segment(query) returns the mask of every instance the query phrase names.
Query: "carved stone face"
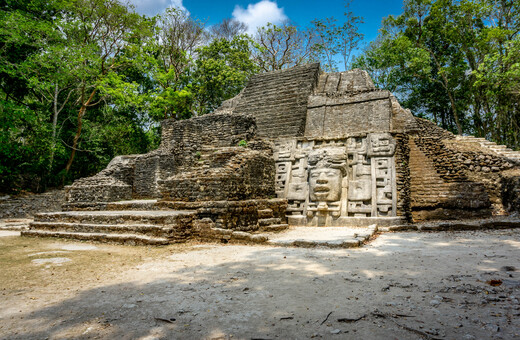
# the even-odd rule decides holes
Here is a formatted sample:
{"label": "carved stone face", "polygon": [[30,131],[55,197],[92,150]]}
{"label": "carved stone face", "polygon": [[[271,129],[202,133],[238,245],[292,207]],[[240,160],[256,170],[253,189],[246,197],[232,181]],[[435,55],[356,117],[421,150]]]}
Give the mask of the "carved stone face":
{"label": "carved stone face", "polygon": [[326,167],[318,167],[310,170],[309,178],[310,198],[313,201],[336,201],[340,200],[341,194],[342,175],[340,170],[338,169]]}

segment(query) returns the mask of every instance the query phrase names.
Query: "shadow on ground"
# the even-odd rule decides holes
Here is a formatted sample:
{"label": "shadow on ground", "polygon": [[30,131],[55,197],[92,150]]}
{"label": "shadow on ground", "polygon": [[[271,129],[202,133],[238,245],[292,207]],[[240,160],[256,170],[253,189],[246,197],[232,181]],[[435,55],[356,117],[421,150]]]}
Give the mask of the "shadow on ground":
{"label": "shadow on ground", "polygon": [[[82,291],[76,297],[39,309],[12,313],[0,321],[6,326],[0,330],[0,336],[12,339],[79,338],[142,339],[297,339],[311,338],[428,339],[454,338],[461,339],[491,338],[514,339],[520,332],[520,274],[504,266],[520,268],[520,231],[504,230],[484,232],[409,233],[384,234],[366,248],[341,250],[280,248],[245,246],[199,246],[186,253],[167,255],[158,260],[142,263],[137,269],[122,273],[119,283]],[[496,286],[490,285],[491,279],[501,283]]]}

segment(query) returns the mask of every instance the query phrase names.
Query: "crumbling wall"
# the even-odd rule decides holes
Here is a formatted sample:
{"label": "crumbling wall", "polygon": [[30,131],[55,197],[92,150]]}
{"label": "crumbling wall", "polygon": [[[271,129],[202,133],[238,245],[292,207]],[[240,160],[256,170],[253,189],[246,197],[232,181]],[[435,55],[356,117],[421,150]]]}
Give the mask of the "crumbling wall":
{"label": "crumbling wall", "polygon": [[160,190],[164,200],[180,201],[231,200],[240,200],[256,198],[275,197],[274,182],[275,168],[271,150],[265,150],[261,151],[251,150],[246,147],[229,147],[204,150],[200,157],[200,162],[189,171],[180,173],[160,182]]}
{"label": "crumbling wall", "polygon": [[[285,214],[288,202],[284,199],[255,199],[235,201],[228,200],[218,201],[200,201],[196,202],[174,201],[161,201],[156,204],[160,209],[186,210],[195,211],[198,221],[206,220],[209,227],[251,232],[258,231],[261,227],[261,221],[271,222],[266,220],[277,220],[272,223],[285,223],[286,219]],[[199,237],[206,238],[203,234],[206,230],[200,230]]]}
{"label": "crumbling wall", "polygon": [[410,196],[411,192],[410,158],[409,135],[400,133],[393,136],[396,141],[395,164],[396,171],[397,201],[397,210],[396,215],[403,217],[407,222],[412,221]]}
{"label": "crumbling wall", "polygon": [[58,211],[61,209],[61,204],[65,202],[65,194],[64,190],[51,190],[47,192],[39,194],[28,193],[15,196],[11,196],[7,195],[0,198],[0,219],[9,218],[26,218],[34,216],[35,213]]}
{"label": "crumbling wall", "polygon": [[[237,146],[241,143],[245,146],[255,135],[256,127],[254,117],[226,113],[207,115],[182,121],[167,120],[162,122],[162,141],[159,149],[143,155],[119,156],[112,161],[107,168],[94,176],[78,180],[67,188],[67,208],[101,206],[97,203],[144,198],[154,198],[169,197],[173,199],[205,199],[209,200],[222,199],[228,193],[227,199],[238,199],[260,197],[274,194],[274,162],[270,156],[269,144],[258,141],[250,143],[256,150]],[[205,163],[200,159],[204,154],[209,162]]]}
{"label": "crumbling wall", "polygon": [[158,198],[162,196],[158,183],[166,180],[170,177],[183,172],[188,172],[199,164],[199,158],[203,148],[208,146],[217,147],[237,146],[241,140],[247,141],[253,138],[255,134],[255,121],[253,117],[227,114],[216,114],[203,116],[181,121],[169,120],[162,121],[162,139],[160,148],[150,153],[137,157],[134,170],[135,176],[133,187],[133,198]]}
{"label": "crumbling wall", "polygon": [[160,148],[169,150],[173,149],[178,150],[182,150],[183,154],[188,155],[196,151],[202,146],[224,147],[229,146],[237,146],[241,140],[251,140],[256,134],[257,124],[253,116],[228,114],[209,114],[202,116],[192,118],[188,120],[177,121],[173,120],[166,120],[161,123],[162,131],[161,145]]}
{"label": "crumbling wall", "polygon": [[377,89],[366,71],[357,69],[344,72],[324,74],[320,75],[319,81],[315,91],[309,98],[305,134],[309,138],[339,138],[358,133],[379,132],[409,132],[417,129],[415,120],[410,111],[402,108],[396,99],[389,91]]}
{"label": "crumbling wall", "polygon": [[520,169],[516,169],[514,170],[506,171],[503,175],[501,179],[501,191],[502,200],[504,207],[507,211],[512,212],[518,214],[520,213]]}
{"label": "crumbling wall", "polygon": [[84,202],[106,202],[122,200],[127,200],[132,198],[132,188],[134,177],[134,170],[135,160],[138,155],[127,155],[123,156],[118,156],[113,159],[104,170],[93,176],[76,180],[72,185],[65,187],[66,193],[66,200],[68,204],[72,204]]}
{"label": "crumbling wall", "polygon": [[507,205],[506,210],[516,205],[512,203],[503,204],[511,197],[506,187],[513,182],[503,178],[503,174],[508,170],[514,168],[515,164],[506,158],[494,154],[478,146],[460,142],[454,135],[438,127],[433,123],[423,119],[416,119],[421,132],[411,138],[412,156],[416,158],[412,171],[412,208],[416,220],[433,218],[438,219],[450,218],[479,217],[505,213],[504,205]]}
{"label": "crumbling wall", "polygon": [[[482,183],[470,181],[462,172],[453,171],[453,176],[450,176],[450,171],[439,173],[433,160],[442,161],[442,156],[437,154],[429,154],[421,149],[417,144],[417,138],[412,137],[409,144],[410,150],[411,200],[411,207],[413,220],[418,221],[433,219],[452,219],[491,216],[491,204],[487,191]],[[451,163],[447,162],[443,165],[449,167]]]}
{"label": "crumbling wall", "polygon": [[[440,128],[433,123],[423,119],[417,119],[422,132],[414,138],[415,143],[432,163],[439,176],[447,183],[458,183],[458,185],[452,186],[452,190],[470,191],[475,194],[480,192],[480,198],[468,197],[469,193],[460,193],[459,197],[473,200],[472,208],[492,208],[486,202],[492,205],[493,214],[501,214],[505,212],[503,205],[503,172],[516,167],[513,161],[495,154],[483,148],[477,144],[470,144],[458,140],[454,135]],[[462,203],[454,204],[453,208],[461,208]]]}

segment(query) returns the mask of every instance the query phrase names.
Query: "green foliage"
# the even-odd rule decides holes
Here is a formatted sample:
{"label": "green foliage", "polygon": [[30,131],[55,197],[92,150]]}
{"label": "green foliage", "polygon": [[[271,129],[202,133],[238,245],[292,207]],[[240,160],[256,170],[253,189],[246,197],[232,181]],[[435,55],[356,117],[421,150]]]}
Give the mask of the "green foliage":
{"label": "green foliage", "polygon": [[197,49],[198,57],[195,64],[195,69],[193,75],[193,86],[196,102],[196,110],[198,114],[204,114],[212,111],[218,107],[222,102],[235,96],[245,87],[246,82],[252,75],[258,71],[257,67],[252,59],[251,50],[252,41],[245,35],[234,36],[233,40],[221,39],[215,40],[208,45]]}
{"label": "green foliage", "polygon": [[246,25],[229,19],[207,31],[204,24],[181,10],[170,8],[162,15],[150,18],[137,14],[131,5],[121,0],[6,0],[0,7],[0,193],[27,190],[39,191],[69,183],[77,178],[90,175],[102,169],[116,155],[148,152],[159,145],[160,126],[158,122],[164,119],[183,119],[212,112],[226,100],[238,95],[253,74],[263,71],[278,69],[318,60],[319,50],[314,32],[288,23],[280,25],[267,24],[255,38],[243,34]]}
{"label": "green foliage", "polygon": [[[123,71],[132,61],[139,49],[134,47],[147,32],[148,23],[116,1],[78,1],[10,1],[0,9],[0,43],[4,48],[0,49],[0,96],[3,100],[0,113],[0,192],[11,192],[21,189],[41,191],[47,187],[61,185],[60,174],[66,173],[68,163],[72,164],[76,150],[79,156],[70,178],[89,175],[103,167],[115,154],[145,152],[154,142],[155,137],[143,130],[147,120],[135,112],[142,99],[139,95],[140,85],[132,81]],[[115,113],[118,112],[106,122],[103,113],[111,110]],[[127,115],[123,110],[133,113]]]}
{"label": "green foliage", "polygon": [[163,16],[148,18],[136,14],[132,8],[117,0],[32,0],[28,1],[8,1],[0,6],[0,192],[13,192],[19,189],[41,191],[50,186],[59,186],[76,178],[90,175],[102,169],[116,155],[148,152],[159,145],[159,121],[166,118],[183,119],[212,111],[224,101],[238,94],[252,74],[259,70],[251,58],[252,42],[248,37],[234,34],[244,28],[237,26],[226,34],[226,39],[207,41],[203,24],[182,11],[170,8]]}
{"label": "green foliage", "polygon": [[520,3],[516,1],[470,0],[406,0],[403,14],[396,17],[391,16],[384,20],[380,35],[354,63],[354,67],[364,68],[370,73],[377,85],[397,93],[405,106],[412,109],[415,113],[432,119],[442,126],[459,134],[470,133],[516,148],[520,148],[519,76],[520,48],[518,33],[520,29]]}
{"label": "green foliage", "polygon": [[243,147],[247,147],[247,145],[248,145],[246,140],[240,140],[238,144],[238,146]]}
{"label": "green foliage", "polygon": [[349,69],[350,64],[353,51],[357,49],[365,36],[359,32],[359,26],[364,22],[362,17],[354,15],[350,8],[351,0],[345,1],[345,11],[343,17],[343,22],[338,23],[337,19],[333,17],[322,19],[316,19],[311,22],[314,27],[314,33],[317,37],[317,42],[314,48],[320,59],[324,61],[324,69],[329,72],[337,71],[337,63],[335,57],[339,54],[343,60],[343,65],[345,70]]}

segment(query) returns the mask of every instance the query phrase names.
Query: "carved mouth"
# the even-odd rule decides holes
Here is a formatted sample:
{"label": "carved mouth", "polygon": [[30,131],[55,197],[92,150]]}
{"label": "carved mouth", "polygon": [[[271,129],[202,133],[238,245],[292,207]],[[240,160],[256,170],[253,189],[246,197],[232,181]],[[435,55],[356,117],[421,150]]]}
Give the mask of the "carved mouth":
{"label": "carved mouth", "polygon": [[318,185],[314,188],[314,192],[317,193],[326,193],[330,191],[330,188],[328,186]]}

